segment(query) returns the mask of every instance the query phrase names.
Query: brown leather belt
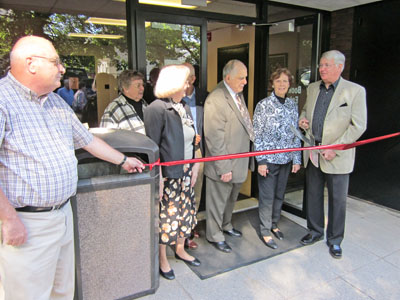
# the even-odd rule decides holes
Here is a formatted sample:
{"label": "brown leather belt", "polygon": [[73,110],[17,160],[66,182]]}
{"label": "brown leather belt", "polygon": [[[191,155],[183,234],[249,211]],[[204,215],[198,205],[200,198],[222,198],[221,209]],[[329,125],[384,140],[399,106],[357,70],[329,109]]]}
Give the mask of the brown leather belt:
{"label": "brown leather belt", "polygon": [[69,199],[61,204],[49,207],[40,207],[28,206],[17,208],[15,208],[16,211],[23,212],[46,212],[60,209],[68,203],[70,199]]}

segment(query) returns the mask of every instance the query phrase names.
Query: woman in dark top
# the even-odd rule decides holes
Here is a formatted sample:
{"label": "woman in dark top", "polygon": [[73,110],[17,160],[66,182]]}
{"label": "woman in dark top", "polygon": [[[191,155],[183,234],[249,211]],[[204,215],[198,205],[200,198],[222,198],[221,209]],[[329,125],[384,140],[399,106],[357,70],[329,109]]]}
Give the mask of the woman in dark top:
{"label": "woman in dark top", "polygon": [[[146,133],[159,147],[161,162],[189,159],[194,157],[195,130],[189,107],[180,102],[184,96],[188,78],[190,72],[189,68],[183,65],[168,65],[161,70],[155,89],[155,94],[158,98],[148,106],[144,113],[144,121]],[[160,171],[160,226],[159,230],[160,236],[159,241],[160,245],[159,254],[160,274],[167,279],[174,279],[175,275],[169,264],[166,254],[166,245],[175,245],[175,257],[193,266],[199,266],[201,262],[186,252],[184,248],[185,239],[190,237],[192,230],[197,223],[195,210],[194,185],[196,181],[199,164],[186,164],[166,167],[162,167]]]}

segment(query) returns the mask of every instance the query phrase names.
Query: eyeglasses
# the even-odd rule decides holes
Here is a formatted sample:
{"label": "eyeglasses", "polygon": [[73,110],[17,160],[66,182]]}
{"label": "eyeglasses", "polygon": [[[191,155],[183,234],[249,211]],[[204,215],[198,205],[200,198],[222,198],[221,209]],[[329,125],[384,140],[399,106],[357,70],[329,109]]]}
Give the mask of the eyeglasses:
{"label": "eyeglasses", "polygon": [[322,67],[329,68],[335,65],[336,64],[320,64],[319,63],[318,68],[324,68]]}
{"label": "eyeglasses", "polygon": [[50,58],[42,56],[37,56],[33,55],[35,56],[30,56],[32,57],[45,59],[52,63],[56,66],[58,67],[58,66],[62,64],[62,63],[59,57],[55,58]]}

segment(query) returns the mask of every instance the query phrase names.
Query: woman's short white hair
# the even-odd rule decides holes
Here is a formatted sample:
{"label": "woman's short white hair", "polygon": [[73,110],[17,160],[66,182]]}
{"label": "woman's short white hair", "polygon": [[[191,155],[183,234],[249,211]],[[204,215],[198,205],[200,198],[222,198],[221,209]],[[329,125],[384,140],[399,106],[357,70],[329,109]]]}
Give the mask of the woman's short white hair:
{"label": "woman's short white hair", "polygon": [[335,64],[338,65],[342,64],[344,69],[345,62],[345,58],[344,54],[337,50],[329,50],[331,51],[327,51],[322,54],[321,59],[324,58],[329,60],[333,59]]}
{"label": "woman's short white hair", "polygon": [[155,86],[154,91],[156,97],[161,98],[167,98],[180,91],[184,88],[190,74],[190,70],[187,66],[183,65],[167,65],[161,69],[157,82]]}

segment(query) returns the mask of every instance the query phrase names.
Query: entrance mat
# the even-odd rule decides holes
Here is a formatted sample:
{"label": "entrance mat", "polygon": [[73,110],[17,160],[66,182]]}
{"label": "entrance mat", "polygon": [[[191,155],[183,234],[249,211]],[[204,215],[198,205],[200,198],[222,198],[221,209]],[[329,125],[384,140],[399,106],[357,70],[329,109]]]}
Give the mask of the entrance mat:
{"label": "entrance mat", "polygon": [[281,241],[272,236],[278,245],[278,248],[274,250],[266,246],[259,237],[259,225],[258,208],[234,214],[232,220],[234,228],[240,230],[244,235],[240,238],[231,237],[225,234],[226,241],[232,248],[232,253],[224,253],[218,250],[205,239],[205,221],[200,221],[197,227],[201,237],[194,240],[198,245],[197,250],[188,250],[189,253],[197,258],[201,261],[201,265],[197,267],[188,266],[201,279],[206,279],[225,272],[263,260],[292,250],[303,246],[298,242],[308,232],[307,229],[288,219],[282,216],[278,226],[286,237]]}

